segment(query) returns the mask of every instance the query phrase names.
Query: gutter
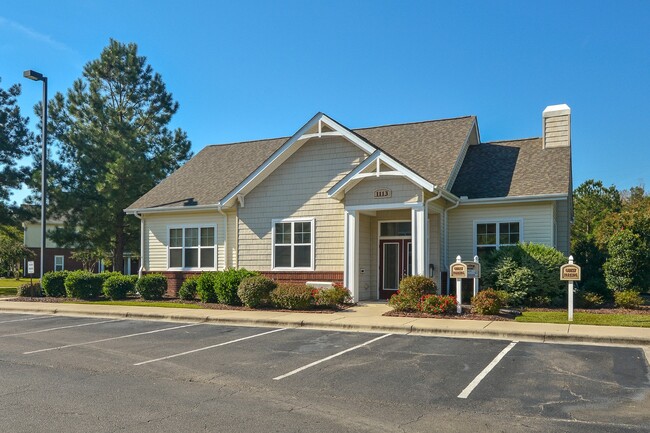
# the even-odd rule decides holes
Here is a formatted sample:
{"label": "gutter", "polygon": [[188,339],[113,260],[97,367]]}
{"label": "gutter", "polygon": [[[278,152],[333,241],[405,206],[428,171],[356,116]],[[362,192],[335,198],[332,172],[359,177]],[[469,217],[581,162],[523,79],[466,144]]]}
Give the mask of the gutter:
{"label": "gutter", "polygon": [[[448,211],[454,209],[460,205],[461,202],[459,198],[454,205],[448,208],[444,209],[443,213],[445,225],[444,238],[444,256],[443,261],[446,270],[449,265],[447,260],[448,258]],[[450,288],[449,283],[449,274],[447,280],[447,286],[448,292]]]}
{"label": "gutter", "polygon": [[201,210],[218,210],[222,208],[222,204],[218,203],[217,204],[203,205],[199,205],[179,207],[170,207],[148,208],[124,209],[123,211],[127,214],[133,215],[138,214],[152,213],[169,212],[181,212]]}

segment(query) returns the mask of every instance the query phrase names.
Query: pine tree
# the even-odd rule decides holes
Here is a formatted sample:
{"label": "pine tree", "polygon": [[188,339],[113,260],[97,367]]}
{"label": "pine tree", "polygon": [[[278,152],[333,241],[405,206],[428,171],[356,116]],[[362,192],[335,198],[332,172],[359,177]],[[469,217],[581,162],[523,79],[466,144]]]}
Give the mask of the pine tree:
{"label": "pine tree", "polygon": [[162,79],[139,53],[135,43],[124,44],[112,39],[99,58],[86,64],[81,77],[75,81],[65,96],[58,92],[49,103],[51,118],[48,128],[57,150],[56,160],[53,164],[48,188],[53,213],[64,217],[66,222],[63,228],[53,233],[52,238],[59,244],[88,250],[97,249],[111,253],[115,270],[122,270],[125,249],[136,250],[139,246],[139,225],[137,219],[125,215],[123,210],[176,169],[191,156],[190,143],[185,132],[180,129],[172,131],[167,127],[179,106],[168,92]]}

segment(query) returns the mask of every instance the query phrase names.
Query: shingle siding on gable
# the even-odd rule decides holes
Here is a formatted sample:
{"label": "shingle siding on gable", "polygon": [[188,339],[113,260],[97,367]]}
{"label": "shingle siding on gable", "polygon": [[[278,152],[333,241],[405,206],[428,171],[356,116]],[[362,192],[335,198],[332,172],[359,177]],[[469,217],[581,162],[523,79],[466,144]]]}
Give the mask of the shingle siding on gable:
{"label": "shingle siding on gable", "polygon": [[[422,189],[406,179],[390,176],[392,177],[375,177],[365,178],[352,189],[346,193],[345,200],[346,206],[365,205],[376,205],[412,202],[417,202],[422,200]],[[390,189],[392,194],[391,198],[379,199],[374,199],[374,191],[380,189]]]}
{"label": "shingle siding on gable", "polygon": [[344,209],[342,203],[327,196],[327,191],[359,163],[364,157],[364,153],[355,146],[340,138],[311,139],[305,144],[281,166],[245,197],[245,206],[238,209],[239,222],[238,226],[239,266],[254,270],[268,271],[272,269],[272,244],[271,240],[272,220],[295,217],[315,218],[315,271],[342,271],[344,264]]}

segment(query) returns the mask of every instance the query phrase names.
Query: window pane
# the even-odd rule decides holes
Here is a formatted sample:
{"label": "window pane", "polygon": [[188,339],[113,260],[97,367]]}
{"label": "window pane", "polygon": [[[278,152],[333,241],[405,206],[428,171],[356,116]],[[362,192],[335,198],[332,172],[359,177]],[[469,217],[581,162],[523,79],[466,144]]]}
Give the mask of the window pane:
{"label": "window pane", "polygon": [[185,267],[198,267],[198,248],[186,248],[185,251]]}
{"label": "window pane", "polygon": [[294,267],[311,267],[311,246],[295,246],[294,255]]}
{"label": "window pane", "polygon": [[211,248],[201,248],[201,267],[206,268],[210,268],[214,267],[214,249],[213,247]]}
{"label": "window pane", "polygon": [[497,249],[495,248],[497,247],[477,247],[477,255],[479,256],[479,260],[481,261],[491,252]]}
{"label": "window pane", "polygon": [[291,246],[275,246],[275,253],[274,258],[275,262],[274,267],[291,267]]}
{"label": "window pane", "polygon": [[198,228],[186,228],[185,231],[185,246],[188,247],[195,247],[199,245],[199,243]]}
{"label": "window pane", "polygon": [[383,290],[397,290],[399,282],[399,244],[395,243],[384,243],[383,246],[384,249],[383,254]]}
{"label": "window pane", "polygon": [[170,247],[182,247],[182,229],[170,229]]}
{"label": "window pane", "polygon": [[496,245],[496,224],[491,223],[489,224],[477,224],[477,245]]}
{"label": "window pane", "polygon": [[300,244],[307,244],[311,243],[311,222],[295,222],[294,225],[294,242]]}
{"label": "window pane", "polygon": [[519,223],[514,222],[512,223],[501,223],[499,228],[500,232],[499,238],[500,244],[516,244],[519,240]]}
{"label": "window pane", "polygon": [[201,228],[201,246],[214,246],[215,242],[214,240],[215,230],[212,226],[208,228]]}
{"label": "window pane", "polygon": [[275,223],[275,244],[291,244],[291,223]]}
{"label": "window pane", "polygon": [[380,228],[380,236],[411,236],[411,221],[405,222],[382,222]]}
{"label": "window pane", "polygon": [[175,268],[179,268],[182,267],[182,249],[170,249],[169,252],[169,267]]}

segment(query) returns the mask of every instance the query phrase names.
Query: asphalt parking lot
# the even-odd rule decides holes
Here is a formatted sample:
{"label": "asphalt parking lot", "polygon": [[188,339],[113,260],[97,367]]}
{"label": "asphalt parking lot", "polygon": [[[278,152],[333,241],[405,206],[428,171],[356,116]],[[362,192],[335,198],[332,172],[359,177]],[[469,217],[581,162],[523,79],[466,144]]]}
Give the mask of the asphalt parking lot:
{"label": "asphalt parking lot", "polygon": [[650,431],[650,373],[644,352],[641,348],[531,343],[481,339],[466,339],[294,329],[241,327],[183,323],[0,313],[0,431],[22,432],[207,431],[240,432],[332,432],[469,431],[494,432],[567,431],[592,432]]}

